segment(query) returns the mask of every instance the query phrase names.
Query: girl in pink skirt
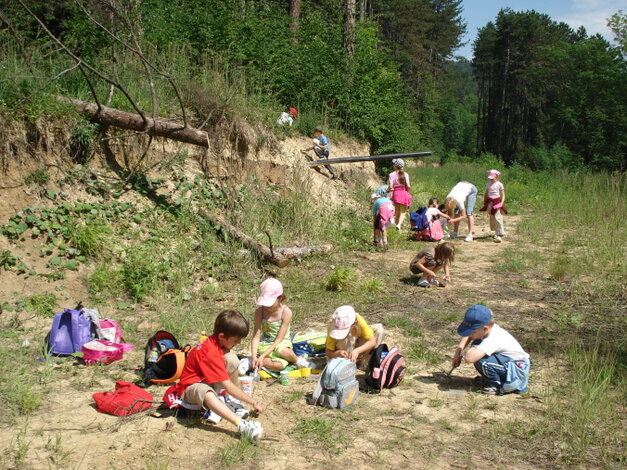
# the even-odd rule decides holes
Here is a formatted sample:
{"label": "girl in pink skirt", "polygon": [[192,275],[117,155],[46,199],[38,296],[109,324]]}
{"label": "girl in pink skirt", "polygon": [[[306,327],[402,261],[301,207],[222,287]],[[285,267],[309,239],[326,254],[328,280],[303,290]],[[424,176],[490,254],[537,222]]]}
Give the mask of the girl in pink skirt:
{"label": "girl in pink skirt", "polygon": [[392,192],[391,200],[394,204],[396,219],[396,226],[397,230],[400,230],[409,208],[412,203],[412,195],[409,193],[410,187],[409,175],[403,170],[405,164],[402,159],[394,159],[392,162],[395,170],[389,175],[389,187]]}
{"label": "girl in pink skirt", "polygon": [[373,232],[374,244],[380,246],[387,246],[387,224],[392,221],[394,217],[395,209],[391,200],[386,197],[387,191],[387,186],[381,186],[371,195],[373,222]]}

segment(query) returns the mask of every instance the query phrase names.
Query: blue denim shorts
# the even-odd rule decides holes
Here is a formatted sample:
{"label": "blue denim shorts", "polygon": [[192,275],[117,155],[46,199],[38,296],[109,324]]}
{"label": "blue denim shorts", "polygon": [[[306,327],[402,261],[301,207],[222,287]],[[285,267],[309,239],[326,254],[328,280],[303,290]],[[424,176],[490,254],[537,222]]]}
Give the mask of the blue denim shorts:
{"label": "blue denim shorts", "polygon": [[466,209],[466,213],[468,216],[473,214],[473,212],[477,197],[477,188],[473,185],[470,193],[467,197],[465,203]]}

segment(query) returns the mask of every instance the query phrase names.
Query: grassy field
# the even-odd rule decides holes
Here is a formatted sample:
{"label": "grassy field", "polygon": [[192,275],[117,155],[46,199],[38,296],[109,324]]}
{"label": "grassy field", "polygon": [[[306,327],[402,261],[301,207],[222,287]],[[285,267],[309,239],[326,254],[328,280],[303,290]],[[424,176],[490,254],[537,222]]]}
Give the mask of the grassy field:
{"label": "grassy field", "polygon": [[[86,409],[90,393],[111,388],[115,379],[136,380],[143,344],[157,325],[192,343],[202,331],[210,331],[216,314],[222,309],[236,307],[250,317],[258,285],[265,275],[277,275],[284,282],[294,317],[294,330],[321,328],[336,306],[351,303],[372,322],[382,322],[410,361],[408,377],[397,391],[385,397],[364,397],[358,406],[343,412],[317,411],[303,405],[303,396],[313,384],[297,385],[289,392],[259,386],[262,398],[285,403],[261,417],[272,438],[256,447],[223,435],[208,443],[216,452],[207,454],[225,467],[247,467],[253,459],[270,463],[286,448],[305,448],[323,462],[361,461],[388,468],[389,457],[400,452],[419,466],[435,468],[619,468],[625,465],[625,249],[626,217],[625,178],[623,174],[535,173],[515,166],[502,172],[511,218],[506,218],[507,241],[498,246],[483,238],[470,245],[459,243],[453,286],[442,290],[422,290],[414,285],[406,266],[413,253],[422,246],[402,233],[390,233],[390,250],[384,253],[370,246],[371,236],[365,187],[354,196],[365,203],[361,210],[320,207],[302,190],[286,194],[253,182],[235,189],[217,188],[198,178],[187,178],[174,167],[163,169],[177,185],[167,204],[155,204],[141,185],[134,189],[136,197],[116,199],[114,185],[86,207],[70,199],[52,204],[52,209],[30,208],[11,221],[4,221],[3,235],[15,241],[15,252],[0,253],[0,270],[18,274],[27,286],[29,278],[46,276],[52,286],[48,292],[20,291],[2,301],[0,361],[0,426],[6,438],[0,460],[3,468],[83,468],[91,454],[77,451],[63,431],[64,412],[53,406],[60,390],[81,396]],[[451,401],[446,384],[432,380],[448,363],[456,339],[454,330],[466,307],[475,302],[485,302],[531,353],[534,363],[529,397],[494,399],[470,392],[462,401]],[[137,348],[127,360],[104,367],[75,366],[73,360],[38,362],[39,348],[53,312],[63,303],[64,275],[77,270],[89,287],[90,304],[122,322],[126,339]],[[196,207],[222,208],[225,198],[229,218],[251,235],[268,231],[275,246],[333,241],[337,248],[331,256],[301,259],[282,271],[262,264],[197,212]],[[490,162],[410,169],[416,203],[424,204],[431,195],[443,199],[456,181],[471,180],[481,191],[487,169],[497,163]],[[169,450],[164,440],[146,444],[144,458],[126,456],[122,448],[113,451],[120,467],[123,462],[136,468],[200,468],[201,464]],[[39,249],[46,268],[29,267],[26,252],[18,247],[41,232],[48,236]],[[169,439],[180,441],[188,431],[213,436],[190,420],[179,422]],[[81,433],[97,436],[112,429],[91,414]],[[472,390],[472,372],[468,368],[453,386]],[[62,423],[42,431],[41,418],[57,414]],[[373,451],[372,419],[385,434]],[[130,446],[149,440],[145,430],[127,438]],[[476,451],[483,445],[508,450],[491,455]],[[29,185],[45,184],[44,174],[33,175]],[[121,420],[115,429],[130,429],[135,422]],[[286,186],[305,188],[303,180]]]}

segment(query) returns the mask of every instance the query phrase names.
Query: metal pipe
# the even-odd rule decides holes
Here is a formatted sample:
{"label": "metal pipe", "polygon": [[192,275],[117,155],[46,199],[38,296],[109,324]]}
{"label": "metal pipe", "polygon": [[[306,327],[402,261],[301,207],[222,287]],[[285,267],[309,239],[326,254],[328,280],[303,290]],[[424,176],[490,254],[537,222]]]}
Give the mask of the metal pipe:
{"label": "metal pipe", "polygon": [[384,160],[398,158],[414,158],[432,155],[432,152],[428,151],[421,152],[404,153],[394,154],[389,154],[368,156],[327,159],[321,159],[307,163],[310,167],[338,163],[346,163],[366,161]]}

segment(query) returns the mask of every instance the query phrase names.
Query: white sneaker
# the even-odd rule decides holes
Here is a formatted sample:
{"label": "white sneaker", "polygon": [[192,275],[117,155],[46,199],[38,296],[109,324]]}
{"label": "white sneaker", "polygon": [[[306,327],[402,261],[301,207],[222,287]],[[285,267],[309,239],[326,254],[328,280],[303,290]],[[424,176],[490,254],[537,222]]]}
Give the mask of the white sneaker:
{"label": "white sneaker", "polygon": [[502,238],[499,236],[495,236],[494,238],[494,242],[496,243],[500,243],[502,242]]}
{"label": "white sneaker", "polygon": [[229,395],[226,397],[225,402],[226,406],[237,416],[243,418],[247,418],[250,413],[239,400]]}
{"label": "white sneaker", "polygon": [[468,234],[466,238],[465,239],[466,242],[472,242],[473,240],[473,236],[472,234]]}
{"label": "white sneaker", "polygon": [[241,419],[237,427],[238,430],[244,438],[253,441],[261,439],[263,433],[263,429],[260,422],[256,421],[250,421],[243,419]]}
{"label": "white sneaker", "polygon": [[454,239],[458,237],[458,233],[456,232],[450,232],[449,234],[449,238]]}
{"label": "white sneaker", "polygon": [[300,356],[299,358],[298,356],[296,363],[295,363],[298,368],[308,368],[309,366],[309,362],[305,356]]}

